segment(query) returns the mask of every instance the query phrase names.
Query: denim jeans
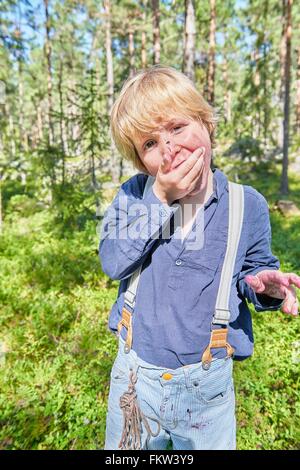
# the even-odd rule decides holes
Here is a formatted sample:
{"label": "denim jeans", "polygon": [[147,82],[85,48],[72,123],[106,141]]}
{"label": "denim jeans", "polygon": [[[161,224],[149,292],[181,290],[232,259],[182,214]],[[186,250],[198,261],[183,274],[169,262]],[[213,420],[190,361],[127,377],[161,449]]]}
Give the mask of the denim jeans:
{"label": "denim jeans", "polygon": [[111,378],[106,425],[106,434],[105,449],[118,449],[118,445],[121,438],[123,426],[123,415],[119,402],[121,396],[128,388],[130,370],[136,371],[137,375],[136,389],[138,402],[141,410],[147,419],[152,431],[156,433],[158,427],[157,420],[160,424],[160,431],[158,436],[147,439],[146,428],[142,426],[141,440],[143,449],[161,450],[165,449],[171,439],[174,450],[233,450],[236,446],[235,400],[232,373],[233,363],[232,359],[214,359],[209,370],[204,370],[201,363],[185,366],[175,369],[166,369],[149,364],[139,359],[133,350],[126,354],[124,350],[124,341],[120,337],[119,342],[119,350],[111,372]]}

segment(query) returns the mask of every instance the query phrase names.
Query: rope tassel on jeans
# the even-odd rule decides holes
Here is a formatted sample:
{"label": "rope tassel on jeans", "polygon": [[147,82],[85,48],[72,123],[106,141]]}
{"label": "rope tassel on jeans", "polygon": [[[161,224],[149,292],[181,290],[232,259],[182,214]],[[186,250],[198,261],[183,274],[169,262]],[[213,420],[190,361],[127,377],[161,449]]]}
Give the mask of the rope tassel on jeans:
{"label": "rope tassel on jeans", "polygon": [[135,385],[137,381],[137,374],[132,371],[130,372],[128,389],[120,398],[120,407],[123,413],[124,422],[122,436],[118,447],[122,450],[141,450],[141,438],[142,424],[143,422],[148,435],[147,440],[149,440],[151,436],[156,437],[160,431],[160,425],[158,421],[156,421],[158,425],[158,429],[156,433],[152,432],[146,417],[141,411],[137,401],[137,394],[135,389]]}

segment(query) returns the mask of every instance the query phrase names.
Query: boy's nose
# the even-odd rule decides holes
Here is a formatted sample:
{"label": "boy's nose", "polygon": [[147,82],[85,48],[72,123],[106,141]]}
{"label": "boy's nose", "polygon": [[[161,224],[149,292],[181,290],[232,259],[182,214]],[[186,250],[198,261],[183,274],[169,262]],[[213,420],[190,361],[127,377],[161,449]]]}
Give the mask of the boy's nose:
{"label": "boy's nose", "polygon": [[162,144],[162,152],[165,153],[169,153],[173,159],[180,149],[181,148],[177,145],[176,145],[171,136],[167,136],[169,137],[164,138]]}

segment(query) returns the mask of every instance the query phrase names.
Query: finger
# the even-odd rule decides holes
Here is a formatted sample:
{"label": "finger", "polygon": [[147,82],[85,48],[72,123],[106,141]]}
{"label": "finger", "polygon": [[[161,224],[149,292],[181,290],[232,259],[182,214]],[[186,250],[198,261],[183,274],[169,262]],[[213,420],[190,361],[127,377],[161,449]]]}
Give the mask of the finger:
{"label": "finger", "polygon": [[264,279],[265,282],[270,283],[278,284],[282,286],[288,287],[290,284],[287,274],[277,270],[266,270],[264,271],[259,272],[257,276],[263,279]]}
{"label": "finger", "polygon": [[189,172],[182,180],[182,184],[190,186],[191,190],[195,188],[194,187],[197,183],[201,175],[204,165],[204,161],[202,158],[198,158],[198,159],[195,164]]}
{"label": "finger", "polygon": [[298,299],[297,298],[293,306],[292,311],[292,315],[296,316],[298,315],[299,303]]}
{"label": "finger", "polygon": [[281,308],[282,311],[287,314],[293,314],[294,308],[295,303],[298,303],[297,298],[295,290],[293,287],[289,287],[285,289],[285,300]]}
{"label": "finger", "polygon": [[296,287],[300,288],[300,277],[294,273],[287,273],[288,279],[290,284],[294,284]]}
{"label": "finger", "polygon": [[258,276],[248,275],[246,277],[245,275],[245,280],[256,293],[261,293],[265,290],[265,286],[261,279]]}
{"label": "finger", "polygon": [[186,161],[179,166],[178,169],[175,169],[174,172],[178,171],[178,175],[182,178],[186,176],[198,161],[198,160],[202,158],[205,152],[205,148],[204,147],[200,147],[193,152]]}

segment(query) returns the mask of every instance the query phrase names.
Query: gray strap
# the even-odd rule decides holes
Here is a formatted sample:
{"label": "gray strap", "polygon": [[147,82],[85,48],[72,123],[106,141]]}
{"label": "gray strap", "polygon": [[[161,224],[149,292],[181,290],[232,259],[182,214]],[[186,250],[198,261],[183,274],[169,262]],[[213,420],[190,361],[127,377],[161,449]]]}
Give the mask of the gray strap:
{"label": "gray strap", "polygon": [[[135,301],[137,289],[139,281],[140,275],[142,268],[142,264],[132,275],[128,283],[127,289],[124,296],[124,302],[128,305],[133,309],[135,305]],[[155,178],[151,176],[148,176],[145,186],[143,194],[143,199],[154,182]]]}
{"label": "gray strap", "polygon": [[230,319],[229,300],[234,267],[240,238],[243,221],[244,211],[244,193],[243,186],[235,183],[229,182],[229,222],[227,246],[225,257],[222,270],[221,277],[213,320],[212,324],[228,325]]}

